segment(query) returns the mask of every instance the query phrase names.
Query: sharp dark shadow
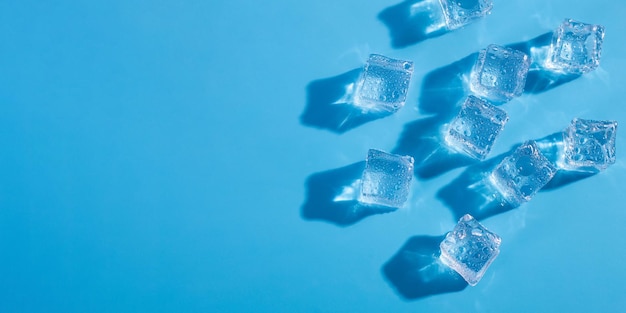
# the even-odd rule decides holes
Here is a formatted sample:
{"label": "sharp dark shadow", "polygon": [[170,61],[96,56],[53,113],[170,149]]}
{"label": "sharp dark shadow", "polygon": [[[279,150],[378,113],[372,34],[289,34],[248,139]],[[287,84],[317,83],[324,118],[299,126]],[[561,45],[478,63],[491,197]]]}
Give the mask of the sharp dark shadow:
{"label": "sharp dark shadow", "polygon": [[548,32],[527,41],[511,44],[507,46],[522,51],[531,57],[532,62],[528,74],[524,90],[525,93],[536,94],[544,92],[576,79],[582,75],[576,74],[571,74],[561,73],[545,67],[545,63],[548,56],[548,51],[551,43],[553,32]]}
{"label": "sharp dark shadow", "polygon": [[418,120],[405,125],[402,133],[396,147],[394,148],[393,153],[412,156],[415,160],[415,165],[414,170],[417,177],[421,179],[428,179],[433,178],[453,169],[471,164],[476,162],[475,160],[462,154],[454,152],[448,149],[442,137],[443,132],[442,128],[447,120],[438,116]]}
{"label": "sharp dark shadow", "polygon": [[581,180],[588,178],[597,174],[598,173],[586,172],[568,171],[559,169],[555,175],[550,182],[539,191],[542,192],[551,191],[568,185]]}
{"label": "sharp dark shadow", "polygon": [[365,112],[351,103],[351,93],[350,91],[358,79],[362,69],[358,68],[334,77],[324,79],[316,80],[308,84],[307,89],[307,103],[304,111],[300,117],[300,121],[304,125],[317,128],[326,129],[340,134],[366,123],[390,115],[390,113],[382,111],[376,112]]}
{"label": "sharp dark shadow", "polygon": [[391,45],[395,48],[401,48],[424,41],[424,40],[440,36],[448,32],[445,26],[445,22],[440,4],[437,0],[408,0],[401,3],[389,7],[380,12],[378,16],[379,20],[388,27],[391,39]]}
{"label": "sharp dark shadow", "polygon": [[469,214],[480,220],[508,211],[516,207],[508,203],[489,181],[488,174],[511,152],[508,152],[485,161],[468,167],[461,175],[438,191],[436,197],[446,205],[450,209],[454,216],[455,221],[464,215]]}
{"label": "sharp dark shadow", "polygon": [[446,293],[457,292],[465,289],[468,285],[459,274],[442,263],[439,259],[440,251],[439,245],[445,236],[416,236],[410,238],[403,246],[382,268],[382,273],[389,283],[393,286],[400,296],[406,300],[415,300],[434,295]]}
{"label": "sharp dark shadow", "polygon": [[365,166],[365,162],[361,161],[347,166],[310,175],[306,182],[307,197],[301,209],[301,215],[304,220],[316,220],[325,221],[340,226],[347,226],[352,225],[371,215],[387,213],[396,210],[391,208],[366,206],[360,205],[356,200],[356,195],[358,191],[358,184]]}
{"label": "sharp dark shadow", "polygon": [[415,173],[418,178],[423,179],[433,178],[453,169],[475,163],[473,159],[462,154],[454,152],[448,149],[443,139],[443,126],[450,121],[460,108],[459,104],[466,95],[466,76],[470,73],[477,56],[477,52],[460,60],[430,72],[424,78],[418,105],[421,113],[426,114],[433,114],[433,116],[414,121],[406,124],[393,152],[399,154],[412,156],[415,160]]}
{"label": "sharp dark shadow", "polygon": [[438,115],[449,116],[457,111],[456,106],[463,97],[467,95],[468,86],[467,85],[467,78],[476,60],[478,53],[473,53],[462,59],[443,67],[434,70],[425,75],[421,89],[421,93],[419,97],[419,109],[422,114],[434,114]]}

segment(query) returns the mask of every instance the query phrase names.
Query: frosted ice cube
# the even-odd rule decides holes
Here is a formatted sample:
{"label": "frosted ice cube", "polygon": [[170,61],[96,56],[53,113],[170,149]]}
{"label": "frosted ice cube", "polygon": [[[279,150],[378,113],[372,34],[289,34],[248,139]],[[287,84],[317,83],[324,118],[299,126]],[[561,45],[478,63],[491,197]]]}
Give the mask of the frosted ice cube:
{"label": "frosted ice cube", "polygon": [[574,74],[581,74],[592,71],[599,66],[601,54],[601,49],[605,32],[604,26],[598,25],[593,25],[575,21],[571,19],[566,19],[553,34],[552,41],[549,51],[546,67],[559,71]]}
{"label": "frosted ice cube", "polygon": [[556,172],[556,168],[540,151],[534,141],[527,141],[519,147],[510,155],[505,158],[493,171],[490,175],[490,181],[502,195],[511,205],[516,206],[528,201],[544,186],[550,181]]}
{"label": "frosted ice cube", "polygon": [[498,255],[501,242],[501,238],[496,234],[487,229],[470,215],[466,213],[459,221],[453,230],[447,234],[445,238],[440,245],[441,253],[440,258],[442,262],[460,274],[471,286],[475,286],[483,276],[490,265]]}
{"label": "frosted ice cube", "polygon": [[414,159],[409,156],[402,156],[388,153],[374,149],[369,149],[366,161],[366,165],[362,176],[360,192],[358,198],[359,202],[366,205],[380,206],[396,208],[402,207],[407,200],[410,190],[410,186],[413,175]]}
{"label": "frosted ice cube", "polygon": [[453,30],[459,28],[487,15],[491,12],[493,4],[493,0],[439,0],[442,8],[448,30]]}
{"label": "frosted ice cube", "polygon": [[498,102],[504,102],[521,95],[524,89],[525,84],[530,64],[530,57],[521,51],[492,44],[485,49],[480,51],[478,58],[470,74],[470,88],[472,92],[481,97]]}
{"label": "frosted ice cube", "polygon": [[354,96],[354,104],[366,111],[385,111],[393,113],[400,109],[404,105],[414,67],[412,61],[397,60],[380,55],[372,54],[367,61],[361,74],[356,83],[356,88]]}
{"label": "frosted ice cube", "polygon": [[490,151],[495,140],[502,129],[508,120],[508,116],[505,111],[473,96],[469,96],[465,101],[459,113],[450,124],[444,138],[446,143],[455,150],[463,152],[474,158],[481,160],[485,158]]}
{"label": "frosted ice cube", "polygon": [[559,162],[559,166],[569,170],[574,170],[596,172],[606,169],[609,165],[614,164],[616,159],[615,154],[615,142],[617,126],[617,121],[602,121],[579,119],[578,118],[573,120],[565,132],[562,162]]}

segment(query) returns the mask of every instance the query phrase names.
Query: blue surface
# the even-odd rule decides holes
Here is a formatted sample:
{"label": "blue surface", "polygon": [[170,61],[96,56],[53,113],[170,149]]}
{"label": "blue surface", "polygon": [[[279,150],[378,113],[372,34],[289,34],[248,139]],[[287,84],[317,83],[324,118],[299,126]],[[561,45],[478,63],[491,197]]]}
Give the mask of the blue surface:
{"label": "blue surface", "polygon": [[[400,251],[430,254],[461,212],[473,209],[474,200],[454,197],[482,166],[474,165],[464,172],[465,160],[438,158],[440,165],[424,164],[416,176],[409,208],[376,216],[363,211],[339,218],[329,199],[333,187],[357,174],[369,148],[412,151],[432,148],[424,139],[443,121],[449,102],[460,94],[456,73],[470,65],[472,56],[491,43],[531,45],[567,17],[607,27],[601,64],[596,71],[556,85],[542,85],[501,106],[511,117],[489,157],[499,156],[525,140],[542,138],[564,129],[574,117],[626,121],[623,97],[626,80],[626,44],[624,40],[626,3],[618,1],[496,0],[490,16],[465,28],[436,36],[404,36],[393,46],[389,28],[377,17],[383,11],[393,16],[407,7],[392,1],[150,1],[21,1],[0,3],[0,174],[0,312],[615,312],[626,306],[623,259],[626,254],[623,198],[626,175],[623,150],[626,138],[618,127],[616,164],[599,174],[550,187],[522,207],[479,219],[485,226],[502,237],[501,253],[476,287],[466,287],[444,277],[434,285],[406,284],[425,288],[402,297],[382,269]],[[406,106],[396,114],[377,120],[362,119],[337,132],[340,111],[313,110],[313,123],[300,122],[316,86],[329,97],[340,91],[329,88],[352,77],[371,52],[416,62]],[[309,218],[306,209],[326,214],[324,220]],[[390,266],[399,272],[409,264],[400,260]]]}

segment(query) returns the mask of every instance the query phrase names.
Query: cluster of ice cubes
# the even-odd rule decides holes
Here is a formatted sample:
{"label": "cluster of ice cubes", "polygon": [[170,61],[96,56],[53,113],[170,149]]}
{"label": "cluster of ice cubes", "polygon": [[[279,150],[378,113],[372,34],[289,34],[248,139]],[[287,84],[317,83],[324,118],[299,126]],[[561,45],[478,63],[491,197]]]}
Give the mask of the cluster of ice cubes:
{"label": "cluster of ice cubes", "polygon": [[[477,59],[470,73],[469,88],[474,95],[487,101],[503,103],[523,94],[532,60],[526,53],[509,47],[492,44],[479,52]],[[381,111],[394,113],[404,106],[414,68],[413,61],[395,59],[373,53],[368,59],[355,85],[353,104],[365,111]],[[599,66],[605,27],[566,19],[554,32],[546,59],[541,62],[547,69],[562,73],[579,74],[590,72]],[[492,7],[492,0],[469,0],[457,1],[439,0],[448,28],[453,29],[460,27],[488,14]]]}
{"label": "cluster of ice cubes", "polygon": [[[476,95],[487,100],[501,103],[520,96],[524,90],[528,73],[532,62],[530,56],[523,52],[512,48],[493,44],[480,51],[475,64],[470,74],[470,90]],[[591,71],[599,67],[604,35],[604,26],[589,24],[570,19],[566,19],[553,33],[552,40],[545,60],[533,60],[547,69],[556,73],[575,74],[580,75]]]}
{"label": "cluster of ice cubes", "polygon": [[[495,141],[509,119],[507,113],[496,105],[519,96],[523,93],[531,62],[530,56],[521,51],[493,44],[480,51],[470,74],[469,87],[473,94],[464,99],[457,114],[444,129],[443,140],[448,147],[477,160],[484,160],[490,152]],[[486,176],[488,181],[510,205],[518,206],[528,201],[552,179],[558,170],[595,172],[603,170],[615,162],[615,141],[617,122],[575,119],[563,133],[563,144],[556,162],[543,155],[537,144],[532,140],[523,143],[507,156]],[[464,215],[440,244],[440,260],[463,277],[472,286],[476,285],[499,253],[501,238],[487,229],[470,215]],[[411,156],[398,155],[370,148],[367,155],[365,168],[362,174],[357,200],[361,205],[394,209],[403,207],[408,202],[415,163]],[[367,61],[355,86],[353,104],[365,111],[376,111],[395,112],[404,106],[414,68],[413,62],[372,54]],[[594,70],[599,64],[604,32],[603,26],[587,24],[567,19],[554,31],[545,66],[554,71],[575,74],[581,74]],[[456,29],[490,13],[493,2],[489,0],[439,0],[448,30]]]}
{"label": "cluster of ice cubes", "polygon": [[[563,146],[555,164],[544,155],[534,141],[528,141],[524,143],[507,156],[494,168],[488,176],[488,180],[508,203],[515,207],[528,201],[552,179],[558,170],[595,172],[603,170],[615,162],[615,145],[617,122],[590,120],[575,118],[563,133]],[[477,284],[498,254],[501,241],[500,237],[488,230],[469,215],[465,215],[459,221],[456,227],[448,234],[440,245],[441,251],[440,260],[458,273],[472,286]]]}

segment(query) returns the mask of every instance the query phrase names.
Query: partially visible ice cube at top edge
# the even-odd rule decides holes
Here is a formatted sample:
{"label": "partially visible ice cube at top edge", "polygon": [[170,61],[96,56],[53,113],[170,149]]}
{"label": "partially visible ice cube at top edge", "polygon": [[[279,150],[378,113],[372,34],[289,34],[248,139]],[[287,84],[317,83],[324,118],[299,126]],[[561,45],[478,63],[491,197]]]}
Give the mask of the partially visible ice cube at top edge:
{"label": "partially visible ice cube at top edge", "polygon": [[466,213],[459,221],[453,230],[449,232],[440,244],[441,253],[440,260],[461,275],[471,286],[475,286],[481,279],[490,265],[495,259],[499,253],[499,249],[501,242],[501,238],[496,234],[487,229],[470,215]]}
{"label": "partially visible ice cube at top edge", "polygon": [[564,133],[564,137],[563,156],[562,161],[558,162],[559,166],[567,170],[597,172],[605,169],[616,161],[615,150],[615,144],[617,125],[617,121],[604,121],[580,119],[574,119]]}
{"label": "partially visible ice cube at top edge", "polygon": [[480,97],[499,102],[504,102],[516,97],[520,96],[523,92],[530,64],[530,57],[518,50],[493,44],[481,51],[470,74],[470,88],[473,93]]}
{"label": "partially visible ice cube at top edge", "polygon": [[375,54],[372,54],[367,61],[361,74],[356,84],[356,88],[354,98],[354,104],[365,111],[380,111],[393,113],[400,109],[404,105],[414,67],[413,61],[398,60]]}
{"label": "partially visible ice cube at top edge", "polygon": [[584,23],[575,21],[571,19],[566,19],[553,34],[552,41],[547,58],[546,67],[561,72],[573,74],[581,74],[589,72],[595,69],[599,66],[605,30],[603,26]]}
{"label": "partially visible ice cube at top edge", "polygon": [[442,8],[448,30],[453,30],[464,26],[472,22],[489,14],[491,11],[493,4],[492,0],[439,0]]}
{"label": "partially visible ice cube at top edge", "polygon": [[399,208],[403,206],[408,199],[413,172],[414,161],[412,157],[408,156],[402,156],[388,153],[374,149],[370,149],[367,156],[365,169],[362,175],[360,192],[357,200],[363,205],[379,206],[391,208]]}
{"label": "partially visible ice cube at top edge", "polygon": [[470,95],[465,101],[459,113],[449,125],[448,131],[444,134],[445,142],[453,149],[462,152],[473,158],[480,160],[484,159],[490,151],[494,142],[508,120],[508,116],[505,111],[483,100]]}
{"label": "partially visible ice cube at top edge", "polygon": [[534,141],[528,141],[516,149],[513,153],[502,160],[491,173],[489,179],[494,186],[509,203],[514,206],[518,206],[525,202],[529,201],[536,193],[550,181],[556,172],[556,168],[540,151]]}

